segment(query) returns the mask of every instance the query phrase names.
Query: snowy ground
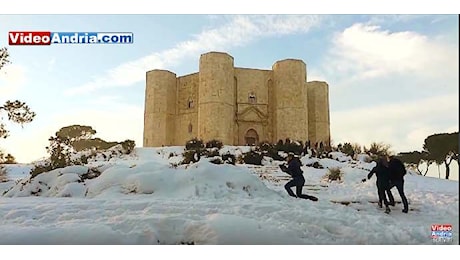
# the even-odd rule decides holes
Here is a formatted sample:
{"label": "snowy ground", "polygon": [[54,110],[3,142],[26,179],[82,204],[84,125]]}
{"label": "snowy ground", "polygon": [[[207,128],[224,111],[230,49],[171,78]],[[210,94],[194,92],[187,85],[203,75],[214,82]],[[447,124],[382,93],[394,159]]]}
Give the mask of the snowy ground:
{"label": "snowy ground", "polygon": [[[0,244],[428,244],[432,244],[430,229],[432,224],[452,224],[454,244],[459,244],[458,235],[458,182],[406,174],[405,188],[411,211],[407,214],[401,213],[402,205],[398,203],[388,215],[378,208],[375,179],[365,182],[361,182],[373,165],[362,161],[353,161],[340,154],[333,155],[338,160],[301,158],[305,165],[317,161],[325,168],[338,167],[344,172],[342,182],[328,182],[323,178],[327,170],[303,166],[306,182],[304,193],[319,197],[319,202],[292,198],[288,196],[283,187],[289,178],[276,167],[279,162],[264,162],[265,166],[241,165],[214,165],[204,159],[196,164],[174,168],[169,165],[181,160],[182,147],[136,149],[135,154],[105,161],[92,162],[85,166],[75,166],[57,170],[29,179],[27,165],[7,166],[10,182],[0,183],[0,203]],[[102,173],[98,178],[88,179],[83,178],[90,168],[96,168]],[[221,152],[242,153],[246,147],[225,147]],[[396,201],[400,200],[397,191],[393,189]]]}

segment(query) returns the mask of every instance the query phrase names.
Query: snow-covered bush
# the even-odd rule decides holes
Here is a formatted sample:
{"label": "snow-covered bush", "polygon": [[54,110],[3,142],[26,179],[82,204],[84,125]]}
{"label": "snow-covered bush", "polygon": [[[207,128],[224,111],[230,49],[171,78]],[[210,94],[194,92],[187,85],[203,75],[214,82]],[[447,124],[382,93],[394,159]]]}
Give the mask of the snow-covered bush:
{"label": "snow-covered bush", "polygon": [[33,177],[31,176],[22,180],[16,185],[9,190],[5,192],[4,196],[10,197],[23,196],[45,196],[68,197],[84,197],[86,192],[86,188],[83,182],[82,176],[89,173],[89,168],[85,166],[70,166],[65,168],[53,170]]}
{"label": "snow-covered bush", "polygon": [[245,164],[259,165],[263,165],[262,164],[263,155],[255,151],[250,151],[248,152],[243,154],[242,157],[243,160]]}
{"label": "snow-covered bush", "polygon": [[199,150],[205,148],[205,147],[202,140],[200,139],[194,138],[186,142],[185,149],[186,150]]}
{"label": "snow-covered bush", "polygon": [[296,141],[291,141],[290,139],[286,139],[285,143],[283,144],[284,143],[280,140],[275,146],[275,147],[278,151],[282,151],[287,153],[291,152],[295,154],[296,155],[301,155],[304,149],[304,148],[301,143],[302,142]]}
{"label": "snow-covered bush", "polygon": [[223,143],[219,140],[214,139],[212,140],[211,140],[207,142],[206,143],[206,148],[214,148],[221,149],[223,147]]}
{"label": "snow-covered bush", "polygon": [[217,157],[210,160],[210,162],[214,164],[223,164],[223,162],[221,158]]}
{"label": "snow-covered bush", "polygon": [[222,160],[226,163],[230,164],[235,165],[236,161],[237,161],[235,155],[233,154],[227,153],[222,155]]}
{"label": "snow-covered bush", "polygon": [[122,142],[121,143],[122,147],[125,154],[129,154],[134,150],[135,146],[135,141],[131,140],[126,140]]}
{"label": "snow-covered bush", "polygon": [[265,141],[260,143],[256,150],[260,152],[265,156],[269,157],[275,160],[281,161],[285,159],[283,157],[279,155],[279,150],[277,149],[281,146],[277,146]]}
{"label": "snow-covered bush", "polygon": [[200,151],[192,150],[186,150],[183,154],[183,159],[181,162],[181,164],[188,164],[198,162],[201,157],[201,155]]}
{"label": "snow-covered bush", "polygon": [[312,167],[316,169],[324,169],[324,168],[318,161],[314,161],[310,163],[306,163],[305,166]]}
{"label": "snow-covered bush", "polygon": [[203,151],[203,155],[205,155],[207,157],[213,157],[220,156],[219,150],[216,148],[210,148]]}
{"label": "snow-covered bush", "polygon": [[343,173],[342,173],[340,168],[336,167],[332,168],[329,168],[326,176],[329,181],[341,181]]}

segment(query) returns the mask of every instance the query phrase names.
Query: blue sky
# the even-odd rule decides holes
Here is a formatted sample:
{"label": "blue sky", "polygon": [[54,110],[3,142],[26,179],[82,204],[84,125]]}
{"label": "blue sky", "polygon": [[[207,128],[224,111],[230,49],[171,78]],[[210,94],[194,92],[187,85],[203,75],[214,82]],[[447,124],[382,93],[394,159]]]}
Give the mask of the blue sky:
{"label": "blue sky", "polygon": [[[152,69],[168,69],[180,75],[197,72],[199,55],[209,51],[224,51],[234,56],[235,66],[268,69],[275,61],[287,58],[303,59],[307,65],[307,80],[323,80],[329,82],[330,94],[331,132],[333,142],[356,142],[368,146],[372,141],[390,143],[394,152],[421,150],[424,138],[433,133],[458,131],[458,15],[65,15],[0,15],[0,46],[9,47],[12,63],[0,71],[0,103],[10,99],[26,101],[37,114],[35,121],[23,127],[7,124],[12,136],[0,143],[1,147],[22,162],[28,162],[46,155],[47,139],[63,126],[74,124],[90,125],[98,132],[97,136],[107,140],[134,139],[138,146],[142,145],[145,72]],[[135,41],[130,45],[62,45],[40,46],[7,46],[7,32],[20,30],[71,31],[125,31],[134,33]]]}

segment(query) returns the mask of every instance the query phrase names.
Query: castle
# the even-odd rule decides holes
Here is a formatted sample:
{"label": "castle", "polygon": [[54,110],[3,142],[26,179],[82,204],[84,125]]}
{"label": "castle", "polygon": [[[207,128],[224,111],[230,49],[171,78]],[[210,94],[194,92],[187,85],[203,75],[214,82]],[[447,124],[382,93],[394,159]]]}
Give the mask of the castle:
{"label": "castle", "polygon": [[325,145],[330,146],[330,127],[328,83],[316,81],[307,82],[306,65],[302,60],[288,59],[275,62],[271,70],[266,70],[234,67],[234,58],[227,53],[210,52],[201,55],[199,63],[199,72],[178,77],[172,72],[164,70],[151,70],[146,73],[146,79],[143,146],[148,147],[183,145],[189,140],[196,137],[205,141],[217,139],[228,145],[253,145],[265,140],[274,143],[281,139],[300,140],[304,142],[308,140],[313,144],[321,142]]}

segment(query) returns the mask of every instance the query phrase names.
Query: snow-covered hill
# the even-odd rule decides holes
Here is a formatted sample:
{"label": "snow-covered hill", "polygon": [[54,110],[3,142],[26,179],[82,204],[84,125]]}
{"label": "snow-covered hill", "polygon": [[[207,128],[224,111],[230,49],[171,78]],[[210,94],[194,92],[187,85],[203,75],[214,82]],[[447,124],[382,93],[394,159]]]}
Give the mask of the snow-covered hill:
{"label": "snow-covered hill", "polygon": [[[398,203],[387,216],[377,205],[377,193],[374,179],[363,183],[363,179],[374,164],[365,162],[362,156],[356,161],[339,153],[332,154],[332,159],[301,158],[303,165],[309,165],[318,162],[324,169],[303,166],[305,180],[304,193],[319,197],[319,202],[292,198],[288,196],[283,186],[290,177],[279,170],[278,165],[282,162],[264,160],[264,166],[244,165],[214,165],[205,157],[196,164],[172,166],[182,160],[183,147],[165,147],[161,148],[137,148],[133,154],[95,159],[83,166],[72,166],[41,174],[34,178],[29,178],[30,165],[6,166],[11,181],[0,184],[0,224],[0,244],[431,244],[431,224],[452,224],[454,244],[458,244],[458,182],[406,174],[405,188],[411,211],[407,214],[401,213],[402,205]],[[329,182],[325,177],[329,168],[340,168],[343,174],[340,182]],[[219,152],[239,154],[248,151],[249,147],[234,147],[226,146]],[[400,200],[397,191],[393,189],[396,200]]]}

